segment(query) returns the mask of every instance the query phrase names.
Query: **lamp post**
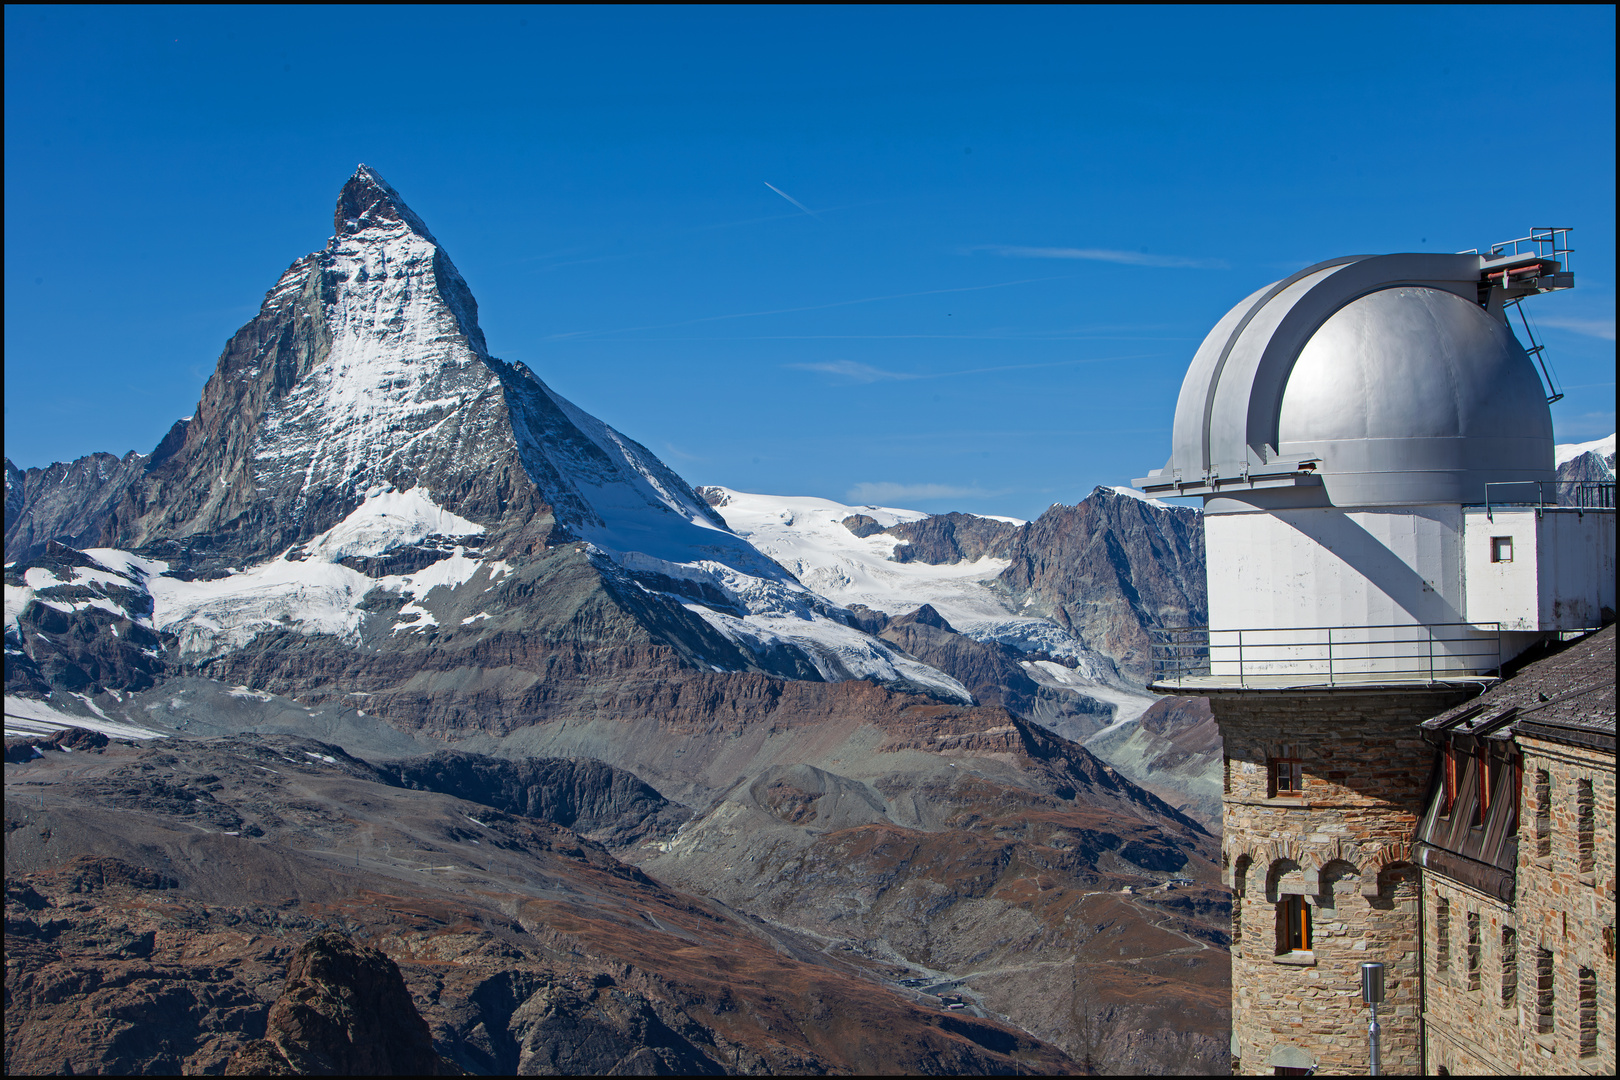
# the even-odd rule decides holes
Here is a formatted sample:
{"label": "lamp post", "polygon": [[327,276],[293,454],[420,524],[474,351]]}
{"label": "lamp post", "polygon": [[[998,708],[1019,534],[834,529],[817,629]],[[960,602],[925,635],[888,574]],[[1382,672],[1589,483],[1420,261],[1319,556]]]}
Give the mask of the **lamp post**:
{"label": "lamp post", "polygon": [[1384,998],[1384,964],[1379,962],[1365,962],[1360,965],[1362,981],[1362,997],[1371,1009],[1371,1018],[1368,1029],[1370,1076],[1381,1075],[1380,1046],[1380,1026],[1377,1020],[1377,1006]]}

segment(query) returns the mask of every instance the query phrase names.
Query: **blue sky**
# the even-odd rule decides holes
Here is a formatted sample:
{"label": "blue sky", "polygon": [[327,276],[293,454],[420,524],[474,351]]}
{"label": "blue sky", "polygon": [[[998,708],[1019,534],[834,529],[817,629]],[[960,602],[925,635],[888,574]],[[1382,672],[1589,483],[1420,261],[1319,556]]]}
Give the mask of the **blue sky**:
{"label": "blue sky", "polygon": [[1553,407],[1560,442],[1593,439],[1615,430],[1614,8],[1303,8],[59,8],[6,8],[6,454],[24,468],[99,450],[148,452],[175,418],[189,414],[223,346],[290,262],[325,245],[337,191],[359,161],[380,170],[433,229],[473,288],[492,352],[527,364],[560,392],[654,450],[689,480],[749,490],[1030,517],[1163,464],[1179,381],[1199,341],[1224,311],[1257,287],[1315,261],[1347,253],[1475,248],[1547,224],[1574,226],[1576,289],[1533,302],[1567,400]]}

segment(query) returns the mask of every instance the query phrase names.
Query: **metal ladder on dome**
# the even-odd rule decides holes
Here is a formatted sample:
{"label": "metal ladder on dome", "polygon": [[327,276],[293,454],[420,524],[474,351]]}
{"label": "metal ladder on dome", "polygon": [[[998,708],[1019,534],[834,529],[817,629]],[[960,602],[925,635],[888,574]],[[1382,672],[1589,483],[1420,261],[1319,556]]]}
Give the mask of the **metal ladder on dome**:
{"label": "metal ladder on dome", "polygon": [[1573,273],[1568,266],[1568,258],[1573,249],[1569,246],[1570,227],[1532,227],[1529,235],[1491,245],[1488,254],[1474,249],[1458,254],[1475,254],[1481,257],[1480,289],[1482,306],[1489,308],[1492,299],[1500,303],[1503,320],[1509,322],[1507,308],[1516,307],[1528,342],[1526,351],[1535,361],[1546,384],[1548,405],[1564,398],[1544,354],[1545,346],[1538,338],[1521,303],[1527,297],[1574,287]]}

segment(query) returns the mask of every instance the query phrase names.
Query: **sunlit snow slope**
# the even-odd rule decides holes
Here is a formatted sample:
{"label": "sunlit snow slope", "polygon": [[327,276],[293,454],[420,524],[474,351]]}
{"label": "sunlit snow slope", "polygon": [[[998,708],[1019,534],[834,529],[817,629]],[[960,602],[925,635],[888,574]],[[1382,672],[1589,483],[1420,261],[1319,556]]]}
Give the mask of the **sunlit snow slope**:
{"label": "sunlit snow slope", "polygon": [[1595,452],[1601,457],[1612,457],[1616,452],[1616,434],[1588,442],[1575,444],[1560,444],[1555,447],[1555,465],[1561,465],[1587,452]]}
{"label": "sunlit snow slope", "polygon": [[[561,543],[577,543],[616,588],[656,598],[653,633],[718,632],[739,651],[707,660],[717,670],[755,670],[910,685],[949,699],[970,700],[962,685],[857,628],[848,614],[815,594],[741,537],[654,454],[554,392],[526,367],[490,356],[470,290],[433,234],[378,173],[362,164],[340,193],[328,246],[295,262],[267,294],[257,317],[231,339],[193,417],[178,424],[150,460],[92,557],[137,579],[152,597],[151,629],[178,636],[182,660],[189,663],[243,649],[269,631],[331,636],[354,648],[374,649],[435,628],[453,607],[458,626],[480,620],[474,593],[499,588],[505,573]],[[386,593],[406,601],[385,616]]]}
{"label": "sunlit snow slope", "polygon": [[928,603],[958,631],[977,640],[1001,642],[1023,651],[1042,652],[1074,662],[1079,677],[1096,679],[1099,670],[1089,650],[1049,619],[1021,614],[1009,599],[991,587],[991,582],[1009,566],[1007,560],[990,557],[944,565],[894,561],[897,538],[881,533],[859,538],[841,522],[858,514],[874,519],[882,527],[929,517],[920,511],[870,506],[855,507],[824,499],[744,493],[725,488],[709,488],[729,526],[795,575],[809,589],[841,605],[862,605],[891,616],[905,615]]}

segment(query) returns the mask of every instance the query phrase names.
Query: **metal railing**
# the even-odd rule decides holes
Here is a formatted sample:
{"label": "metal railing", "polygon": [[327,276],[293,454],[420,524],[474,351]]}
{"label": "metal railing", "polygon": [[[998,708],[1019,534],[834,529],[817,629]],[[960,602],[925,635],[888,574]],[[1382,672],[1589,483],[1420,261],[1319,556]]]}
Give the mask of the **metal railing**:
{"label": "metal railing", "polygon": [[1368,626],[1213,629],[1206,627],[1151,628],[1154,683],[1176,684],[1195,679],[1255,688],[1285,686],[1346,686],[1396,682],[1436,682],[1469,678],[1500,671],[1502,660],[1500,622],[1430,624],[1393,624]]}
{"label": "metal railing", "polygon": [[[1528,236],[1493,244],[1488,250],[1487,258],[1494,259],[1524,255],[1532,255],[1538,258],[1558,261],[1567,269],[1569,256],[1573,250],[1569,245],[1569,234],[1573,231],[1572,227],[1532,227]],[[1457,254],[1480,254],[1479,249],[1468,249]]]}
{"label": "metal railing", "polygon": [[[1494,508],[1533,508],[1539,513],[1549,510],[1614,510],[1616,506],[1616,481],[1526,480],[1489,482],[1485,484],[1486,499],[1484,504],[1488,519],[1493,520],[1492,513]],[[1509,498],[1493,497],[1492,488],[1534,489],[1534,498]]]}
{"label": "metal railing", "polygon": [[1490,245],[1489,258],[1499,258],[1505,255],[1533,255],[1539,258],[1559,261],[1568,269],[1568,257],[1572,252],[1569,243],[1569,235],[1573,228],[1548,227],[1538,228],[1532,227],[1530,235]]}

